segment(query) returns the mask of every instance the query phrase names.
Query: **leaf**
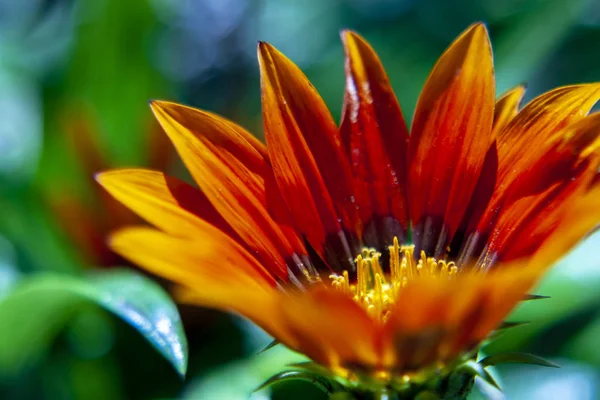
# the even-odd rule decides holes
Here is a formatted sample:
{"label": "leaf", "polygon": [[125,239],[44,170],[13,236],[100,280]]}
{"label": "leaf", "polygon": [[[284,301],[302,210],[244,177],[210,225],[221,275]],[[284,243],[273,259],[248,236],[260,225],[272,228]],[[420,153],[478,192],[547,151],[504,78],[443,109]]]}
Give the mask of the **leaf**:
{"label": "leaf", "polygon": [[523,301],[510,316],[510,320],[531,321],[531,323],[514,330],[507,330],[503,335],[485,348],[488,353],[499,353],[517,350],[527,345],[535,336],[545,329],[562,320],[583,310],[590,309],[596,306],[600,300],[600,296],[597,288],[600,283],[600,272],[597,259],[591,256],[600,245],[600,234],[595,234],[587,239],[550,270],[537,287],[534,292],[548,294],[551,298],[544,301]]}
{"label": "leaf", "polygon": [[21,273],[17,269],[15,266],[15,261],[16,255],[13,247],[4,237],[0,235],[0,299],[7,295],[20,278]]}
{"label": "leaf", "polygon": [[253,391],[257,392],[273,385],[290,380],[299,380],[311,383],[328,395],[332,394],[336,391],[334,386],[331,381],[328,380],[321,375],[306,371],[288,370],[289,371],[284,371],[274,375]]}
{"label": "leaf", "polygon": [[504,321],[497,330],[504,330],[522,326],[529,324],[531,322],[522,322]]}
{"label": "leaf", "polygon": [[577,21],[588,1],[582,0],[575,0],[566,2],[562,0],[549,0],[540,2],[532,2],[532,6],[525,12],[514,15],[510,22],[510,28],[502,31],[497,35],[493,35],[496,65],[496,80],[497,92],[501,93],[518,83],[532,79],[535,73],[567,35],[571,32],[571,28]]}
{"label": "leaf", "polygon": [[355,397],[351,394],[348,392],[336,392],[329,396],[329,400],[355,400]]}
{"label": "leaf", "polygon": [[0,326],[4,327],[0,332],[0,374],[14,373],[31,362],[38,354],[42,352],[69,319],[87,303],[92,302],[115,314],[140,332],[174,367],[181,376],[185,376],[188,358],[187,342],[177,309],[167,293],[155,283],[141,275],[132,271],[115,269],[110,271],[98,272],[86,278],[82,278],[50,273],[33,275],[24,279],[11,293],[0,302]]}
{"label": "leaf", "polygon": [[247,360],[234,362],[199,378],[192,383],[186,390],[183,397],[184,400],[194,400],[200,398],[213,399],[246,400],[250,397],[264,399],[263,393],[252,395],[253,391],[272,376],[289,369],[289,365],[306,361],[306,357],[290,350],[284,346],[280,345],[262,353],[256,355]]}
{"label": "leaf", "polygon": [[502,391],[501,387],[487,370],[486,371],[486,366],[478,362],[473,361],[469,361],[460,366],[460,371],[464,371],[471,375],[476,377],[480,377],[484,382],[492,386],[498,390]]}
{"label": "leaf", "polygon": [[592,400],[600,398],[600,388],[597,369],[582,363],[576,363],[566,359],[561,362],[561,369],[549,368],[533,368],[529,366],[523,365],[503,369],[502,375],[504,392],[507,399],[550,399],[573,400]]}
{"label": "leaf", "polygon": [[514,352],[509,352],[505,353],[501,353],[486,357],[478,362],[485,366],[491,366],[500,364],[505,363],[516,363],[537,365],[556,368],[560,368],[559,366],[549,361],[537,356],[530,354],[526,353]]}
{"label": "leaf", "polygon": [[294,363],[287,365],[291,368],[307,371],[316,374],[323,376],[331,376],[333,377],[332,373],[328,369],[323,366],[312,361],[304,361],[306,362]]}
{"label": "leaf", "polygon": [[259,354],[265,352],[278,345],[279,344],[281,344],[275,339],[269,343],[269,344],[259,351]]}
{"label": "leaf", "polygon": [[520,322],[504,321],[500,326],[489,335],[484,344],[492,342],[496,340],[510,330],[512,331],[512,328],[522,327],[527,325],[531,322]]}
{"label": "leaf", "polygon": [[523,299],[522,301],[539,300],[545,299],[549,299],[551,297],[549,296],[540,295],[532,294],[527,294]]}

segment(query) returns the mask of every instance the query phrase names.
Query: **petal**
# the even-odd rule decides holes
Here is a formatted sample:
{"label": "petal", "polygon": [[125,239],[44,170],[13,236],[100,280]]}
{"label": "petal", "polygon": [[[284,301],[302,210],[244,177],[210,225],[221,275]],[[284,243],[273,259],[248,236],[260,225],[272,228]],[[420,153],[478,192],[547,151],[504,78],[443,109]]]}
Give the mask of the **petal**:
{"label": "petal", "polygon": [[377,347],[378,326],[352,298],[336,290],[320,286],[309,291],[289,296],[281,300],[280,319],[290,338],[298,344],[296,350],[305,354],[314,360],[331,368],[343,368],[349,366],[375,369],[379,366],[381,361]]}
{"label": "petal", "polygon": [[59,223],[61,230],[69,236],[69,240],[74,244],[78,251],[84,258],[86,262],[92,265],[109,266],[118,264],[121,259],[106,247],[105,228],[103,221],[104,216],[100,216],[101,212],[90,207],[79,199],[72,197],[69,191],[63,190],[61,195],[55,195],[50,197],[48,202],[53,215]]}
{"label": "petal", "polygon": [[496,137],[518,113],[519,105],[525,93],[526,88],[522,85],[519,85],[503,94],[497,101],[495,107],[492,134],[492,138]]}
{"label": "petal", "polygon": [[[363,225],[370,223],[375,225],[373,229],[382,240],[365,238],[367,246],[382,247],[391,244],[394,235],[401,240],[406,236],[408,222],[406,192],[406,184],[408,133],[405,121],[399,105],[384,69],[377,55],[368,43],[356,33],[345,30],[342,35],[346,57],[346,85],[343,116],[340,131],[352,169],[355,180],[356,197]],[[367,236],[370,229],[366,226]],[[378,219],[373,221],[374,215]]]}
{"label": "petal", "polygon": [[[303,246],[288,225],[289,221],[284,220],[286,213],[282,210],[284,206],[274,185],[269,185],[273,175],[267,161],[264,146],[242,128],[229,121],[209,113],[180,105],[166,102],[152,102],[152,109],[198,185],[214,207],[248,246],[258,253],[262,262],[271,266],[282,279],[287,276],[286,258],[291,258],[295,252],[304,254]],[[275,214],[279,220],[274,220]]]}
{"label": "petal", "polygon": [[497,327],[533,285],[538,275],[529,271],[523,271],[523,265],[505,265],[497,270],[486,274],[464,271],[451,280],[429,279],[421,279],[410,283],[400,292],[385,329],[383,341],[397,349],[396,368],[400,370],[417,369],[437,361],[452,361],[457,355],[471,350],[485,339],[493,329]]}
{"label": "petal", "polygon": [[600,221],[600,184],[595,184],[584,194],[572,202],[558,224],[554,228],[546,238],[542,245],[534,255],[531,262],[531,268],[540,269],[544,270],[566,254],[599,225]]}
{"label": "petal", "polygon": [[[542,159],[560,139],[562,130],[568,125],[585,117],[591,108],[600,97],[600,84],[571,86],[555,89],[536,98],[524,107],[509,123],[497,137],[499,166],[495,190],[486,210],[483,215],[479,224],[477,230],[485,234],[489,233],[493,227],[501,209],[506,201],[516,179],[524,173],[532,169],[532,165],[542,163]],[[543,191],[548,188],[540,188],[537,183],[538,190]]]}
{"label": "petal", "polygon": [[[521,185],[530,190],[542,181],[552,178],[558,182],[555,189],[551,191],[551,195],[534,195],[532,202],[528,196],[518,201],[507,210],[508,218],[503,211],[500,220],[495,230],[503,240],[503,244],[496,243],[494,247],[500,258],[507,260],[529,256],[537,250],[541,244],[554,229],[565,213],[572,205],[573,201],[586,192],[598,169],[600,158],[600,114],[594,114],[571,125],[562,132],[562,139],[553,150],[542,157],[539,164],[532,167],[530,172],[525,174],[524,181]],[[526,213],[523,208],[533,203],[538,205]],[[509,217],[511,212],[519,217]]]}
{"label": "petal", "polygon": [[539,96],[526,105],[498,136],[499,166],[499,184],[504,185],[517,174],[525,170],[529,164],[536,162],[545,151],[559,139],[561,130],[570,124],[584,118],[593,106],[600,98],[600,84],[569,86],[555,89]]}
{"label": "petal", "polygon": [[409,154],[411,155],[410,165],[409,188],[411,220],[415,226],[414,240],[418,250],[423,249],[430,254],[439,255],[452,238],[462,219],[474,189],[490,144],[494,107],[494,80],[491,47],[486,29],[483,24],[476,24],[463,33],[441,57],[428,78],[417,105],[411,131]]}
{"label": "petal", "polygon": [[212,225],[231,235],[231,229],[219,215],[207,199],[199,190],[176,178],[165,175],[161,172],[142,169],[118,169],[97,174],[96,179],[107,191],[119,201],[146,220],[162,230],[176,236],[191,238],[203,233],[207,225]]}
{"label": "petal", "polygon": [[89,177],[101,170],[107,168],[109,163],[104,156],[105,152],[100,144],[100,136],[97,130],[97,125],[90,110],[85,107],[72,107],[65,115],[63,125],[70,148],[77,160],[81,165],[84,175]]}
{"label": "petal", "polygon": [[163,171],[168,171],[176,159],[176,155],[174,150],[170,144],[170,141],[167,135],[165,135],[160,125],[154,117],[148,123],[146,142],[147,144],[146,165],[153,169]]}
{"label": "petal", "polygon": [[274,288],[275,281],[261,264],[238,244],[216,229],[207,229],[204,235],[193,240],[178,238],[146,227],[129,227],[114,233],[111,238],[110,244],[114,251],[151,272],[183,286],[188,300],[195,304],[227,311],[232,310],[241,314],[252,320],[287,344],[295,345],[279,327],[277,309],[280,303],[278,290]]}
{"label": "petal", "polygon": [[[258,49],[261,77],[263,115],[266,141],[276,180],[285,201],[297,225],[314,249],[334,267],[339,266],[346,268],[352,265],[353,251],[347,237],[340,233],[343,227],[347,233],[359,236],[358,213],[353,200],[352,180],[349,163],[343,152],[341,140],[335,124],[322,99],[298,67],[273,47],[265,43],[260,43]],[[325,254],[325,243],[335,247],[329,258]]]}
{"label": "petal", "polygon": [[459,267],[468,264],[475,254],[480,254],[484,246],[481,242],[480,237],[476,230],[478,224],[487,207],[489,202],[493,195],[497,176],[498,158],[496,141],[494,142],[488,151],[479,177],[474,191],[462,221],[454,242],[451,245],[451,251],[455,250],[458,255],[456,263]]}
{"label": "petal", "polygon": [[[275,281],[268,271],[249,253],[233,240],[216,228],[207,226],[201,235],[197,235],[194,239],[180,238],[147,227],[132,227],[124,228],[112,234],[109,243],[112,249],[119,254],[153,273],[188,287],[201,288],[206,291],[211,289],[204,285],[206,280],[210,280],[212,286],[229,286],[239,288],[245,286],[254,290],[262,290],[275,285]],[[214,299],[214,301],[225,301],[225,299]]]}

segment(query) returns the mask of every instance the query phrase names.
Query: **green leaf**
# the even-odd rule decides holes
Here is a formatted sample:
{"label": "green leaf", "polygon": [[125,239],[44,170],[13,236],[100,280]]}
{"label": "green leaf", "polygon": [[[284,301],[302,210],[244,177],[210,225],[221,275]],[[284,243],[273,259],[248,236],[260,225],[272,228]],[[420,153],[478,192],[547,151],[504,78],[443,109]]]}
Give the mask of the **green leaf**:
{"label": "green leaf", "polygon": [[537,356],[530,354],[526,353],[514,352],[509,352],[505,353],[501,353],[486,357],[478,362],[485,366],[491,366],[500,364],[505,363],[513,363],[530,364],[543,366],[556,368],[560,368],[559,366],[549,361]]}
{"label": "green leaf", "polygon": [[519,350],[528,344],[537,334],[561,320],[580,311],[594,307],[600,300],[600,296],[597,288],[600,283],[600,272],[598,260],[590,255],[594,253],[600,244],[600,234],[594,234],[582,243],[548,272],[534,292],[547,294],[552,298],[542,301],[528,301],[522,302],[509,318],[518,321],[531,321],[531,323],[514,330],[510,329],[506,331],[496,340],[485,348],[488,353],[500,353]]}
{"label": "green leaf", "polygon": [[318,374],[307,371],[289,370],[275,374],[253,391],[256,392],[279,383],[291,380],[299,380],[311,383],[328,395],[332,394],[336,391],[334,385],[329,380]]}
{"label": "green leaf", "polygon": [[[213,399],[246,400],[252,395],[253,391],[271,377],[281,372],[289,369],[291,364],[300,363],[308,360],[304,356],[290,350],[281,344],[267,351],[258,354],[249,359],[232,363],[199,378],[188,387],[182,399],[194,400],[200,398]],[[253,398],[265,398],[261,395],[256,394]]]}
{"label": "green leaf", "polygon": [[531,322],[521,322],[505,321],[496,329],[499,330],[504,330],[518,327],[526,325],[530,323]]}
{"label": "green leaf", "polygon": [[588,1],[582,0],[565,1],[561,0],[546,0],[548,1],[532,2],[532,6],[525,12],[517,14],[511,17],[509,27],[493,36],[496,65],[496,80],[497,92],[501,93],[521,82],[530,80],[543,62],[545,62],[555,49],[571,31],[572,26],[576,23]]}
{"label": "green leaf", "polygon": [[492,342],[496,340],[510,330],[510,332],[514,328],[525,326],[529,324],[529,322],[520,322],[504,321],[501,325],[490,334],[484,343],[484,347],[486,343]]}
{"label": "green leaf", "polygon": [[549,296],[540,295],[532,294],[527,294],[523,299],[522,301],[539,300],[548,299],[551,297]]}
{"label": "green leaf", "polygon": [[524,365],[511,366],[502,370],[503,388],[507,399],[550,399],[573,400],[596,400],[600,398],[600,386],[598,382],[598,370],[588,365],[566,360],[561,360],[561,368],[534,368]]}
{"label": "green leaf", "polygon": [[279,344],[281,343],[275,339],[269,343],[269,344],[259,351],[259,354],[265,352],[278,345]]}
{"label": "green leaf", "polygon": [[181,376],[185,375],[188,358],[187,342],[177,309],[167,293],[155,283],[141,275],[132,271],[115,269],[96,273],[86,278],[82,278],[50,273],[34,275],[24,279],[11,293],[0,302],[0,324],[3,328],[0,332],[0,374],[10,374],[16,372],[33,361],[35,357],[41,353],[69,319],[87,303],[92,302],[115,314],[137,330],[172,364]]}
{"label": "green leaf", "polygon": [[486,369],[486,366],[478,362],[473,361],[469,361],[462,365],[460,371],[464,371],[473,376],[479,377],[486,383],[501,391],[502,390],[500,386],[492,376]]}

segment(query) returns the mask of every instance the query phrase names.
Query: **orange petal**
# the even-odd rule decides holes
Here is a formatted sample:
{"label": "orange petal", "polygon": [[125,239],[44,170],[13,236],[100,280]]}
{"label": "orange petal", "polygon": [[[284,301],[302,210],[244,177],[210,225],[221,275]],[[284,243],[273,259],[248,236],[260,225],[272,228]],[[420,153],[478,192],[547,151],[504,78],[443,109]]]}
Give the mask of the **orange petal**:
{"label": "orange petal", "polygon": [[165,135],[160,125],[155,118],[151,118],[148,122],[147,135],[145,139],[148,147],[146,157],[146,165],[154,170],[168,171],[176,159],[176,155],[167,135]]}
{"label": "orange petal", "polygon": [[519,85],[503,94],[497,101],[495,107],[492,134],[492,139],[496,137],[518,113],[519,105],[525,93],[526,88],[522,85]]}
{"label": "orange petal", "polygon": [[96,174],[96,179],[111,195],[149,222],[166,232],[181,237],[194,238],[197,234],[202,234],[208,225],[214,225],[228,234],[232,234],[231,229],[219,215],[201,192],[184,182],[156,171],[141,169],[119,169]]}
{"label": "orange petal", "polygon": [[458,354],[468,351],[485,339],[493,329],[497,327],[531,287],[538,275],[530,272],[524,272],[521,265],[506,265],[487,274],[464,271],[451,280],[442,280],[422,279],[410,283],[400,292],[385,329],[384,342],[393,344],[397,348],[396,364],[398,369],[409,369],[421,367],[437,361],[448,361],[454,359]]}
{"label": "orange petal", "polygon": [[91,111],[85,107],[71,107],[65,114],[63,118],[63,124],[67,139],[74,155],[81,164],[82,169],[85,176],[90,177],[97,172],[108,167],[108,162],[104,156],[106,154],[99,142],[100,136],[97,130],[98,127]]}
{"label": "orange petal", "polygon": [[132,227],[124,228],[112,234],[109,243],[112,249],[119,254],[155,274],[185,286],[195,288],[199,291],[205,291],[205,300],[209,306],[222,305],[229,301],[218,296],[211,296],[211,290],[219,291],[249,290],[265,290],[275,285],[275,281],[268,271],[249,253],[233,240],[214,227],[206,226],[205,230],[192,239],[175,237],[151,228],[143,227]]}
{"label": "orange petal", "polygon": [[[352,169],[356,184],[356,197],[363,224],[374,223],[374,230],[382,237],[369,239],[370,227],[365,227],[366,231],[364,239],[367,246],[382,247],[391,244],[394,235],[401,240],[406,236],[408,224],[406,186],[408,131],[399,105],[384,69],[377,55],[368,43],[356,33],[345,30],[342,35],[346,57],[346,86],[343,116],[340,131]],[[375,215],[379,220],[373,221]]]}
{"label": "orange petal", "polygon": [[69,237],[69,239],[75,246],[86,262],[95,266],[108,266],[117,265],[120,258],[106,247],[106,236],[105,226],[102,222],[102,217],[107,218],[101,211],[89,206],[80,200],[69,195],[70,191],[63,189],[61,196],[55,195],[49,198],[49,205],[61,228]]}
{"label": "orange petal", "polygon": [[284,218],[283,203],[274,187],[268,188],[272,173],[267,161],[264,146],[242,128],[229,121],[209,113],[172,103],[164,102],[152,102],[152,108],[157,118],[167,133],[197,184],[215,208],[248,246],[257,252],[262,262],[268,265],[283,279],[288,276],[285,257],[290,258],[296,252],[303,252],[302,246],[290,227],[284,227],[289,221],[280,220],[281,227],[273,218],[276,213],[279,218]]}
{"label": "orange petal", "polygon": [[545,269],[566,254],[599,225],[600,221],[600,185],[596,184],[590,188],[587,192],[572,202],[559,222],[551,232],[533,257],[531,263],[531,268],[538,269]]}
{"label": "orange petal", "polygon": [[474,189],[490,144],[494,107],[494,79],[491,47],[485,26],[481,24],[476,24],[463,33],[441,57],[428,78],[417,105],[411,131],[409,152],[411,156],[409,183],[410,209],[411,219],[415,227],[414,240],[418,250],[423,249],[429,253],[439,255],[453,236],[461,221]]}
{"label": "orange petal", "polygon": [[334,254],[346,254],[340,259],[326,259],[331,264],[348,268],[354,255],[347,237],[340,233],[342,226],[348,232],[358,236],[358,212],[354,203],[351,173],[349,163],[343,152],[341,140],[335,124],[322,99],[298,67],[273,47],[261,42],[258,47],[261,76],[263,115],[266,139],[270,158],[277,183],[297,225],[309,242],[320,255],[325,256],[325,243],[336,248]]}
{"label": "orange petal", "polygon": [[495,141],[488,151],[479,177],[474,191],[460,226],[459,231],[462,235],[457,235],[455,242],[451,244],[452,249],[458,245],[458,251],[457,266],[468,264],[475,254],[479,254],[484,247],[480,240],[480,236],[476,230],[478,224],[487,207],[495,189],[498,161],[497,146]]}
{"label": "orange petal", "polygon": [[[569,184],[566,181],[564,184],[556,183],[540,193],[533,195],[523,197],[507,206],[499,212],[500,216],[496,225],[491,232],[486,245],[485,252],[478,262],[481,268],[488,268],[495,262],[500,260],[504,261],[516,257],[511,257],[511,252],[515,254],[516,249],[511,249],[511,244],[519,240],[527,240],[525,247],[527,249],[531,244],[527,238],[529,233],[526,228],[530,219],[539,214],[544,214],[547,206],[553,208],[561,201],[566,198],[575,191],[579,184]],[[516,243],[517,248],[521,248],[524,246]],[[517,257],[520,252],[516,252]]]}
{"label": "orange petal", "polygon": [[529,164],[537,161],[543,153],[559,139],[561,130],[568,125],[585,117],[593,106],[600,98],[600,84],[590,84],[588,85],[577,85],[558,88],[539,96],[526,105],[498,136],[499,165],[499,184],[504,185],[517,174],[525,170]]}
{"label": "orange petal", "polygon": [[529,256],[535,251],[560,218],[572,200],[587,190],[598,168],[600,140],[600,114],[584,118],[562,130],[554,142],[553,146],[540,156],[536,163],[532,164],[518,176],[506,191],[506,197],[502,206],[496,210],[499,219],[491,232],[487,251],[488,255],[501,260],[507,260]]}
{"label": "orange petal", "polygon": [[[508,124],[497,137],[499,162],[497,179],[494,194],[478,226],[478,232],[489,232],[494,225],[500,210],[516,179],[524,173],[531,170],[533,164],[541,163],[544,156],[560,139],[562,130],[568,125],[585,117],[591,108],[600,97],[600,84],[571,86],[555,89],[536,98],[526,105]],[[539,188],[543,191],[547,188]]]}
{"label": "orange petal", "polygon": [[[543,180],[537,176],[562,176],[563,180],[559,191],[550,197],[534,201],[542,204],[528,214],[519,211],[519,220],[525,221],[519,224],[501,214],[501,221],[508,220],[506,224],[510,226],[510,234],[503,235],[506,249],[498,248],[503,259],[527,257],[537,250],[542,242],[548,237],[576,199],[586,192],[597,171],[600,160],[600,114],[595,114],[569,126],[562,135],[562,142],[558,143],[555,150],[541,158],[539,165],[532,167],[530,180],[526,180],[522,185],[528,188],[535,187],[535,181]],[[527,200],[520,200],[515,203],[521,203]],[[496,230],[502,229],[499,225]],[[512,209],[518,208],[512,205]]]}
{"label": "orange petal", "polygon": [[309,291],[282,298],[279,317],[289,335],[299,345],[296,349],[316,361],[332,368],[343,367],[350,364],[367,368],[375,368],[380,365],[380,358],[377,343],[378,327],[368,315],[364,309],[348,296],[336,290],[323,287],[316,287]]}
{"label": "orange petal", "polygon": [[233,241],[215,229],[206,231],[204,235],[193,240],[177,238],[155,230],[143,227],[130,227],[117,232],[112,236],[110,244],[114,251],[147,269],[151,272],[175,282],[185,288],[186,300],[202,306],[237,312],[252,320],[283,342],[291,346],[297,346],[281,328],[283,324],[279,321],[277,311],[281,304],[280,293],[274,286],[275,281],[263,267],[246,251]]}

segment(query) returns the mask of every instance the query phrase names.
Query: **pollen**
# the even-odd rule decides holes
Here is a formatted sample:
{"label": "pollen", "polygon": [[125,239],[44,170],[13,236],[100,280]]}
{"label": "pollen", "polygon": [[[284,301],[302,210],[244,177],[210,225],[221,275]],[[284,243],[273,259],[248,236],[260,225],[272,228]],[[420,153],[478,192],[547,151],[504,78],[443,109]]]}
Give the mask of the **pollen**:
{"label": "pollen", "polygon": [[330,275],[331,283],[334,288],[350,296],[359,304],[366,309],[369,315],[380,322],[386,322],[399,293],[410,281],[419,277],[428,277],[444,279],[451,279],[458,271],[456,264],[445,260],[437,260],[433,257],[429,257],[421,250],[418,260],[414,255],[415,245],[399,245],[398,239],[394,236],[393,245],[388,247],[389,259],[389,267],[385,273],[380,261],[383,254],[372,248],[364,248],[355,259],[356,275],[352,280],[348,271],[343,271],[342,275],[334,274]]}

